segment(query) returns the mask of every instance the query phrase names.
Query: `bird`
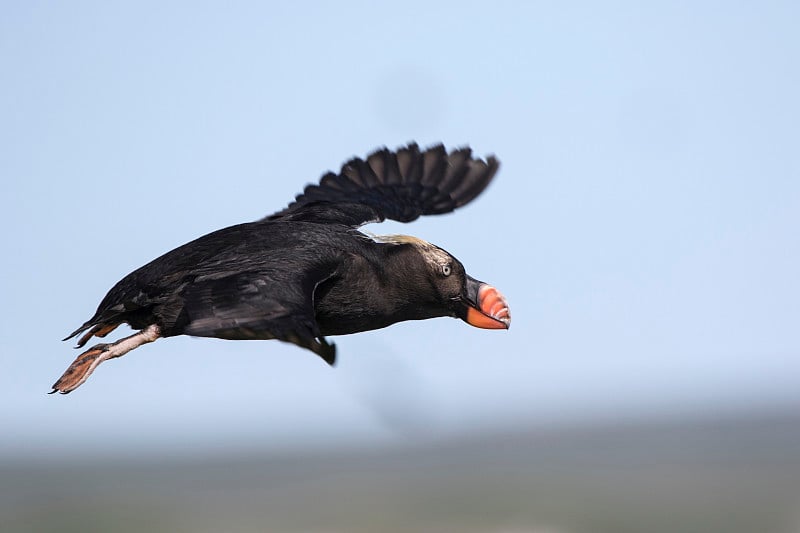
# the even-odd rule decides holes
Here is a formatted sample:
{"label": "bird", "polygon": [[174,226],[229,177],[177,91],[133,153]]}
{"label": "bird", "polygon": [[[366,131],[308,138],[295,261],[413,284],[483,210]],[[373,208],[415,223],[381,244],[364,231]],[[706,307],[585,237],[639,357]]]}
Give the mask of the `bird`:
{"label": "bird", "polygon": [[472,201],[488,186],[499,169],[499,162],[492,154],[484,159],[475,158],[468,146],[447,151],[441,143],[422,150],[414,141],[394,150],[379,148],[363,159],[355,157],[343,164],[339,173],[327,172],[317,184],[309,184],[287,207],[265,218],[220,229],[173,249],[123,277],[105,295],[93,316],[63,340],[80,336],[76,348],[83,348],[92,337],[103,338],[125,322],[136,332],[113,343],[98,343],[79,355],[52,387],[51,393],[69,394],[85,382],[101,362],[120,357],[143,344],[178,335],[236,340],[277,339],[310,350],[332,366],[336,359],[336,346],[325,338],[383,328],[398,322],[452,316],[478,328],[509,329],[512,316],[505,298],[497,289],[468,275],[462,263],[442,248],[417,237],[405,235],[378,236],[358,230],[363,224],[392,220],[408,223],[422,216],[449,213]]}

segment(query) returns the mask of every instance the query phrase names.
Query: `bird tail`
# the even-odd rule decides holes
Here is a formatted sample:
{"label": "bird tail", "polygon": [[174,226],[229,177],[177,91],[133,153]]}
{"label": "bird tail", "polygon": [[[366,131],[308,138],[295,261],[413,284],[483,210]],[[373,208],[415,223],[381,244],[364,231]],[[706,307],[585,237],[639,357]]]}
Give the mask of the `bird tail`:
{"label": "bird tail", "polygon": [[88,321],[61,341],[65,341],[75,337],[88,329],[90,330],[82,336],[78,341],[76,347],[80,348],[86,344],[91,337],[104,337],[110,333],[119,326],[122,322],[107,322],[95,323],[92,321]]}

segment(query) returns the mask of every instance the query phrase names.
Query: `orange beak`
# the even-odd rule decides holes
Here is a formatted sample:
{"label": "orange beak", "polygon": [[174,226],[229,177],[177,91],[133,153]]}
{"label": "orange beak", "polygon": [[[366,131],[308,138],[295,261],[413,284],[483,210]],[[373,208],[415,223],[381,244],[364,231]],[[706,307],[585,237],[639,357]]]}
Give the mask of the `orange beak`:
{"label": "orange beak", "polygon": [[496,288],[467,276],[467,302],[466,314],[463,318],[467,323],[475,327],[486,329],[509,329],[511,320],[510,310],[504,297]]}

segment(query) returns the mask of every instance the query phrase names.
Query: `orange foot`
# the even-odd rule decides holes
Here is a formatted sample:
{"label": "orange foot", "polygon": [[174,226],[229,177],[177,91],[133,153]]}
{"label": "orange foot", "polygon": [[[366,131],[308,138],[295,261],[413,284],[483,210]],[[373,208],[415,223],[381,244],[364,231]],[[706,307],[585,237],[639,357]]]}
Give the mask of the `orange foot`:
{"label": "orange foot", "polygon": [[[98,344],[81,354],[76,359],[52,387],[51,394],[57,392],[64,394],[71,392],[85,382],[98,365],[106,360],[119,357],[143,344],[155,341],[160,335],[160,329],[158,325],[152,324],[146,328],[130,336],[119,340],[111,344]],[[92,330],[92,334],[106,335],[114,328],[103,328],[97,331]]]}
{"label": "orange foot", "polygon": [[94,370],[102,361],[111,357],[109,350],[110,344],[98,344],[78,356],[75,360],[52,387],[53,389],[50,394],[57,392],[63,394],[67,394],[78,387],[85,382]]}

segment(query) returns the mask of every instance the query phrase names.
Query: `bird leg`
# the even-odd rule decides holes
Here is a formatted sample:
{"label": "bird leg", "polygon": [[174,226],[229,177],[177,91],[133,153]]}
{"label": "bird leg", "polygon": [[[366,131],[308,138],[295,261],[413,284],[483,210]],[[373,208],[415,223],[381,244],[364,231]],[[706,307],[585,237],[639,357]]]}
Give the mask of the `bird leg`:
{"label": "bird leg", "polygon": [[144,344],[154,341],[161,336],[159,325],[153,324],[132,335],[119,340],[111,344],[98,344],[79,355],[76,359],[52,387],[51,394],[57,392],[64,394],[71,392],[85,382],[97,366],[103,361],[119,357]]}

